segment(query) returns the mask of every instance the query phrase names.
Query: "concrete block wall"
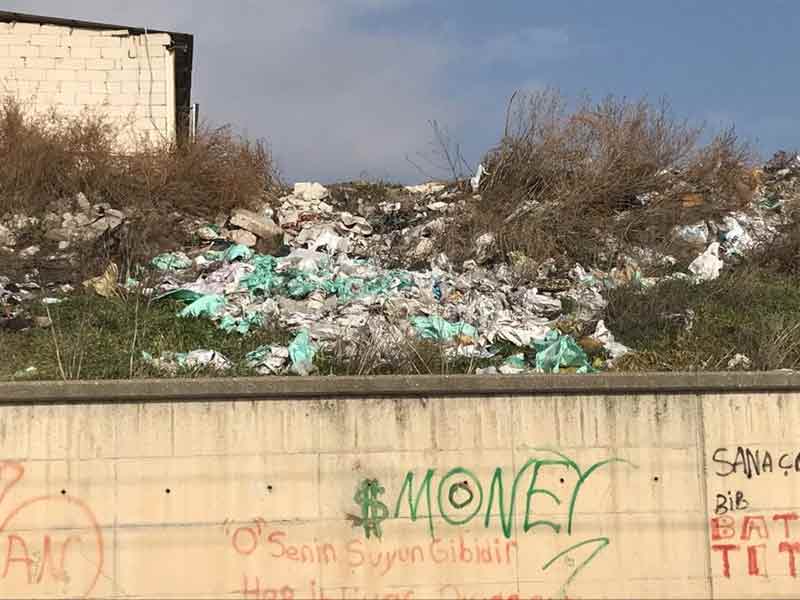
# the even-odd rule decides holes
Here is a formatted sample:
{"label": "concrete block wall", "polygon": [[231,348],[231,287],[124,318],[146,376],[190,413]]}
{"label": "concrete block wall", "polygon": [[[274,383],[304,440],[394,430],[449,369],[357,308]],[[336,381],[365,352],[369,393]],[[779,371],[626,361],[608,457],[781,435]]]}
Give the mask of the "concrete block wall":
{"label": "concrete block wall", "polygon": [[0,23],[0,94],[15,97],[32,113],[43,113],[53,110],[62,115],[76,115],[88,110],[105,115],[120,131],[119,137],[122,147],[132,147],[142,140],[156,141],[175,138],[175,70],[174,53],[168,49],[172,38],[167,34],[136,35],[126,30],[92,30],[45,24],[19,23]]}
{"label": "concrete block wall", "polygon": [[[298,384],[230,383],[226,399],[200,399],[214,385],[207,382],[176,383],[123,385],[130,400],[97,385],[88,403],[68,401],[72,387],[54,385],[49,395],[64,402],[14,402],[14,391],[0,387],[0,477],[0,595],[4,597],[86,597],[298,599],[392,599],[797,598],[800,594],[797,559],[800,552],[800,396],[797,392],[621,393],[608,384],[605,391],[531,393],[539,386],[531,380],[514,393],[456,393],[386,397],[367,381],[349,398],[320,379],[317,394],[279,399],[279,389]],[[41,390],[27,387],[17,400]]]}

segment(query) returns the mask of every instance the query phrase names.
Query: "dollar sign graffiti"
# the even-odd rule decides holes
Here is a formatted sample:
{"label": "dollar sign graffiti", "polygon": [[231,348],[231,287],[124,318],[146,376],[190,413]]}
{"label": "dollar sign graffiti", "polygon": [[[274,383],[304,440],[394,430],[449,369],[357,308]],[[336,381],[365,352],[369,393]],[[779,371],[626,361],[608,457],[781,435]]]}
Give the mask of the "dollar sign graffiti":
{"label": "dollar sign graffiti", "polygon": [[385,489],[381,486],[377,480],[365,480],[359,487],[356,492],[354,499],[357,504],[361,507],[362,513],[360,525],[364,528],[366,536],[368,539],[373,535],[380,539],[382,536],[382,522],[388,518],[389,511],[385,504],[377,498],[385,493]]}

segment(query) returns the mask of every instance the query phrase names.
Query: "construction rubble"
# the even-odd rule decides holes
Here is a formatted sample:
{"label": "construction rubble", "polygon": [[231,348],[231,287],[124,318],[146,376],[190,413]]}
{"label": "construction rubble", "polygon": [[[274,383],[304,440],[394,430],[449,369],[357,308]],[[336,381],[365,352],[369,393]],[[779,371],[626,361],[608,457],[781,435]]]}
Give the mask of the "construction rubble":
{"label": "construction rubble", "polygon": [[[643,276],[644,267],[654,264],[675,265],[675,259],[642,249],[624,257],[619,266],[607,272],[577,263],[553,286],[555,263],[538,265],[539,279],[521,280],[513,264],[497,261],[493,234],[462,240],[472,251],[471,258],[458,264],[436,249],[435,239],[444,233],[477,189],[485,172],[482,167],[472,182],[473,190],[435,183],[395,190],[379,203],[366,203],[315,183],[297,183],[291,193],[259,210],[237,210],[218,223],[193,223],[193,246],[151,257],[150,263],[124,273],[115,263],[82,286],[106,299],[141,291],[154,302],[179,301],[176,319],[207,319],[230,335],[245,336],[265,325],[291,331],[290,344],[264,346],[248,355],[246,367],[256,375],[313,374],[319,354],[355,351],[358,340],[369,340],[378,356],[390,363],[400,347],[420,339],[440,346],[448,359],[468,362],[481,374],[592,372],[610,368],[630,350],[616,339],[602,319],[608,290],[622,285],[653,286],[660,278]],[[730,214],[718,222],[702,222],[677,228],[673,234],[697,247],[696,259],[687,267],[661,276],[702,282],[712,280],[745,253],[774,236],[785,221],[782,188],[800,177],[800,157],[777,156],[763,170],[770,185],[764,185],[748,210]],[[33,223],[33,217],[7,215],[0,219],[0,257],[62,260],[77,243],[95,240],[125,223],[125,213],[80,197],[60,213],[52,212]],[[25,305],[33,301],[56,303],[73,293],[81,284],[44,284],[36,271],[14,279],[0,271],[0,330],[48,325],[27,319]],[[212,348],[199,348],[191,352],[141,357],[166,375],[201,368],[231,370],[231,362]],[[24,230],[42,225],[59,251],[44,257],[41,249],[25,243]],[[588,324],[592,333],[579,340],[565,332],[564,320]],[[729,368],[746,368],[748,357],[736,356]]]}

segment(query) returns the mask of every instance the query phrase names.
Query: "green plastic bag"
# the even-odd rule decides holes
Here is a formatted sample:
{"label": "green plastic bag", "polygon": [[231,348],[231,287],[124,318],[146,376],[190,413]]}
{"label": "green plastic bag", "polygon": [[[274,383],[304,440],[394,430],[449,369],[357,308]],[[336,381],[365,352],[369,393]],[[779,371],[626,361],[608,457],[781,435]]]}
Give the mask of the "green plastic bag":
{"label": "green plastic bag", "polygon": [[478,335],[476,328],[463,322],[451,323],[440,317],[436,316],[430,317],[416,317],[411,319],[412,324],[421,338],[442,342],[451,341],[457,337],[465,337],[477,339]]}
{"label": "green plastic bag", "polygon": [[254,254],[253,250],[246,246],[242,245],[231,245],[225,252],[223,257],[225,262],[229,263],[237,260],[241,260],[246,262],[251,260],[253,258]]}
{"label": "green plastic bag", "polygon": [[211,318],[217,315],[223,309],[226,304],[225,296],[219,295],[204,295],[197,299],[179,313],[180,318],[197,318],[205,316]]}
{"label": "green plastic bag", "polygon": [[352,299],[355,294],[354,288],[360,288],[362,284],[362,280],[355,278],[351,278],[340,275],[333,279],[322,282],[322,289],[330,294],[336,295],[339,300],[344,302]]}
{"label": "green plastic bag", "polygon": [[168,299],[190,303],[194,302],[204,296],[201,293],[184,289],[176,289],[157,296],[154,300],[156,301]]}
{"label": "green plastic bag", "polygon": [[264,322],[264,316],[259,313],[251,313],[239,318],[229,315],[225,315],[220,322],[220,328],[227,333],[238,333],[242,335],[249,333],[251,329],[263,327]]}
{"label": "green plastic bag", "polygon": [[271,256],[263,255],[256,255],[251,262],[255,270],[241,279],[241,285],[247,290],[254,294],[259,293],[270,295],[275,291],[283,287],[285,280],[283,276],[275,272],[277,265],[277,259]]}
{"label": "green plastic bag", "polygon": [[536,351],[536,371],[547,373],[559,373],[561,368],[576,368],[578,373],[592,373],[593,369],[585,352],[571,336],[563,335],[556,331],[550,331],[543,340],[536,341],[532,344]]}
{"label": "green plastic bag", "polygon": [[511,356],[510,356],[505,360],[503,364],[516,369],[526,369],[528,366],[526,362],[524,354],[516,354]]}
{"label": "green plastic bag", "polygon": [[264,361],[270,356],[271,352],[271,347],[267,345],[259,347],[255,350],[250,352],[245,355],[245,363],[250,367],[256,366]]}
{"label": "green plastic bag", "polygon": [[292,371],[297,374],[303,376],[309,375],[314,369],[313,361],[316,354],[316,348],[311,344],[310,335],[308,330],[302,330],[289,345],[289,354],[292,366]]}
{"label": "green plastic bag", "polygon": [[156,268],[162,271],[181,270],[191,267],[193,263],[184,253],[166,253],[157,256],[151,260],[151,265]]}

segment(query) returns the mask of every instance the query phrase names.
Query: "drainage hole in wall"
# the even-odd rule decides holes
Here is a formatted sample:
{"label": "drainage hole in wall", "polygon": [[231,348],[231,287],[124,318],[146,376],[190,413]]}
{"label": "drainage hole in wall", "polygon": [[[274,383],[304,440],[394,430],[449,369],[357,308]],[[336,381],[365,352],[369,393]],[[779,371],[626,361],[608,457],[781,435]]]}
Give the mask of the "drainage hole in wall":
{"label": "drainage hole in wall", "polygon": [[267,485],[267,491],[271,493],[273,490],[273,486],[271,485]]}
{"label": "drainage hole in wall", "polygon": [[660,480],[658,476],[657,476],[655,477],[654,478],[654,482],[659,482],[659,480]]}
{"label": "drainage hole in wall", "polygon": [[166,494],[170,494],[171,493],[171,489],[169,488],[168,487],[165,491]]}
{"label": "drainage hole in wall", "polygon": [[561,478],[560,481],[561,484],[565,484],[565,479],[563,478]]}
{"label": "drainage hole in wall", "polygon": [[67,494],[66,490],[62,489],[61,492],[62,495],[66,495]]}

